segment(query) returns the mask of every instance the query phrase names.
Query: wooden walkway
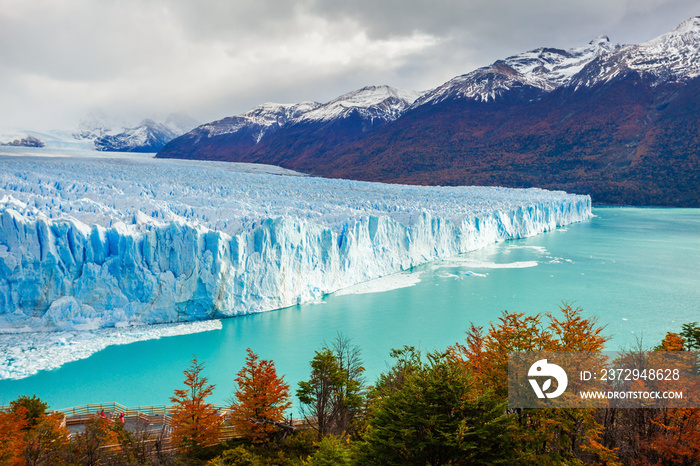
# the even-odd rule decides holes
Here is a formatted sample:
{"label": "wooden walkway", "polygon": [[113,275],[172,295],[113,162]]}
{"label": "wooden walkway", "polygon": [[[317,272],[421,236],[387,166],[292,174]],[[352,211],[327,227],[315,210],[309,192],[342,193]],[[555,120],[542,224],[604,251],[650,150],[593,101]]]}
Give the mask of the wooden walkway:
{"label": "wooden walkway", "polygon": [[[155,405],[149,406],[127,407],[115,402],[88,404],[62,409],[49,411],[64,416],[65,425],[68,429],[72,438],[86,431],[86,424],[89,420],[101,417],[104,411],[104,417],[114,422],[119,422],[122,413],[124,416],[124,427],[131,432],[137,433],[150,442],[159,443],[159,450],[165,452],[175,449],[171,443],[172,429],[172,413],[175,406],[169,405]],[[238,437],[233,426],[225,425],[220,430],[219,442]],[[227,417],[230,413],[229,407],[224,405],[212,405],[217,409],[220,416]],[[304,423],[300,420],[290,423],[295,427],[302,427]],[[9,407],[0,407],[0,411],[9,410]],[[104,447],[107,448],[119,448],[118,445]]]}
{"label": "wooden walkway", "polygon": [[[105,403],[88,404],[57,410],[53,412],[61,414],[65,417],[65,422],[72,436],[76,435],[85,431],[85,423],[89,420],[101,416],[103,411],[106,419],[118,422],[122,413],[124,416],[125,429],[132,431],[139,431],[150,437],[158,437],[165,440],[169,440],[172,433],[172,412],[174,407],[170,405],[158,405],[131,407],[127,407],[115,402]],[[236,436],[231,426],[224,426],[221,430],[220,441],[226,440]],[[230,412],[229,407],[222,405],[213,405],[222,417],[227,416]]]}

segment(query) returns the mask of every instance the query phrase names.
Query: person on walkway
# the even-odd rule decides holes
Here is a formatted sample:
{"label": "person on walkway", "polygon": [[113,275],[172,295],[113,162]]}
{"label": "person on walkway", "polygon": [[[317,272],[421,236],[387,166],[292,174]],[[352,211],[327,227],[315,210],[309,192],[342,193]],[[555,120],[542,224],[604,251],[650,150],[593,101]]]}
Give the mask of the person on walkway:
{"label": "person on walkway", "polygon": [[119,419],[122,424],[125,422],[125,416],[123,412],[120,415]]}
{"label": "person on walkway", "polygon": [[102,418],[106,418],[105,411],[103,410],[101,410],[100,415]]}

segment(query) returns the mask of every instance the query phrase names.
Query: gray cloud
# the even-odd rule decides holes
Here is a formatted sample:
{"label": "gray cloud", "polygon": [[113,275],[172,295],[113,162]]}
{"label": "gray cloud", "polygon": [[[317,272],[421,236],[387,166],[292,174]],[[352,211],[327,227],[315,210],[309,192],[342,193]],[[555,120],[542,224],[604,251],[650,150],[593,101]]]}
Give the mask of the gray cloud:
{"label": "gray cloud", "polygon": [[357,0],[352,2],[331,0],[237,0],[233,1],[147,0],[0,0],[0,127],[71,127],[92,108],[101,108],[105,113],[134,119],[176,111],[188,113],[204,121],[235,114],[266,101],[326,100],[366,84],[388,84],[420,91],[509,55],[540,46],[571,47],[581,45],[603,33],[616,42],[629,43],[647,40],[670,29],[697,12],[696,0],[536,0],[530,1],[498,0]]}

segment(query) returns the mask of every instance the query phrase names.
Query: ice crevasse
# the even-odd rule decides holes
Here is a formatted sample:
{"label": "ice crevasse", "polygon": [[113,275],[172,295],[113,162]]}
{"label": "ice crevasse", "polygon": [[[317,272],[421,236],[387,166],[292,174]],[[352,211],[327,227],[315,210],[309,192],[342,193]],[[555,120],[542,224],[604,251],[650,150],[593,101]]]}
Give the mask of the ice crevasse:
{"label": "ice crevasse", "polygon": [[234,164],[143,159],[40,158],[0,157],[0,332],[80,329],[203,320],[272,310],[315,299],[345,287],[407,269],[426,262],[463,253],[499,241],[535,235],[569,223],[585,220],[592,214],[590,197],[536,189],[523,190],[477,187],[419,187],[303,177],[290,172]]}

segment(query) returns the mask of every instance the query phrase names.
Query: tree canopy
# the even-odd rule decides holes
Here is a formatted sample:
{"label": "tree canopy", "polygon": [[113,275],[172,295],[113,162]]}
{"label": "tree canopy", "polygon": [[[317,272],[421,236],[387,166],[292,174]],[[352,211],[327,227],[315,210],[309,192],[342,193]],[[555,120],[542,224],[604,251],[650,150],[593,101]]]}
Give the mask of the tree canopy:
{"label": "tree canopy", "polygon": [[274,363],[269,360],[261,360],[249,347],[247,350],[246,365],[239,371],[235,380],[237,387],[235,394],[235,400],[231,407],[231,423],[235,426],[238,433],[256,443],[262,443],[268,440],[271,435],[279,430],[279,425],[284,418],[285,412],[291,408],[291,403],[289,399],[289,385],[284,382],[282,377],[278,377],[276,371]]}
{"label": "tree canopy", "polygon": [[216,408],[205,401],[212,393],[216,386],[208,384],[208,379],[201,375],[204,368],[204,362],[200,363],[195,355],[191,361],[190,368],[184,371],[186,377],[184,383],[187,388],[174,390],[174,395],[170,400],[174,404],[172,425],[173,429],[172,439],[174,444],[184,450],[194,450],[218,443],[221,424],[221,419]]}

